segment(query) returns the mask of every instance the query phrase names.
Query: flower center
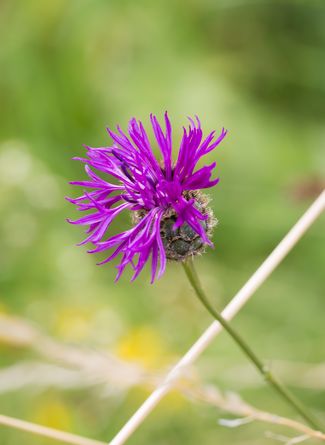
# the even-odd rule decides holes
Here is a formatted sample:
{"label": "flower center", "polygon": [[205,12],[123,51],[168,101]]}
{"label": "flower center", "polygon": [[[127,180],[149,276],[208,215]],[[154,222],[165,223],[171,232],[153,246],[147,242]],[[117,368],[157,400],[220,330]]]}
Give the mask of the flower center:
{"label": "flower center", "polygon": [[[176,221],[176,214],[162,219],[160,231],[161,237],[164,245],[166,256],[169,260],[182,261],[188,257],[203,252],[204,248],[204,245],[199,235],[186,223],[185,223],[174,231],[173,227]],[[206,231],[207,229],[207,221],[203,221],[202,225]]]}
{"label": "flower center", "polygon": [[[189,257],[203,253],[205,249],[205,245],[200,236],[191,226],[185,223],[175,230],[174,226],[177,219],[177,215],[174,209],[169,207],[165,212],[162,218],[160,226],[160,233],[165,250],[166,258],[173,261],[184,261]],[[203,214],[208,216],[206,220],[199,221],[201,225],[209,238],[211,236],[213,227],[216,225],[217,221],[213,216],[211,209],[207,205],[209,201],[207,196],[197,191],[187,191],[182,194],[186,200],[195,199],[195,207]],[[147,212],[143,210],[135,211],[133,215],[133,222],[137,223],[145,216]]]}

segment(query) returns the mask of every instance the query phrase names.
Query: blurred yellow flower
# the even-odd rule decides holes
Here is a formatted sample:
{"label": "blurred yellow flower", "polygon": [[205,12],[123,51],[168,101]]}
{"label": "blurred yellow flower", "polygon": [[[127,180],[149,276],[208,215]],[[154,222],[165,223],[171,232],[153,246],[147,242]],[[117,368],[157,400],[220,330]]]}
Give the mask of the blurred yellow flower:
{"label": "blurred yellow flower", "polygon": [[188,401],[177,389],[176,389],[168,393],[167,395],[162,401],[159,408],[160,412],[169,413],[178,411],[184,409],[189,402]]}
{"label": "blurred yellow flower", "polygon": [[55,397],[51,397],[38,405],[34,410],[33,415],[31,420],[35,423],[54,428],[68,431],[72,430],[72,416],[68,408],[63,401]]}
{"label": "blurred yellow flower", "polygon": [[158,331],[151,326],[146,325],[137,327],[131,330],[126,336],[122,337],[116,347],[116,353],[122,358],[128,360],[140,362],[145,368],[152,368],[165,365],[170,358],[170,354],[167,352],[166,347]]}
{"label": "blurred yellow flower", "polygon": [[87,308],[65,307],[58,311],[57,317],[54,329],[57,335],[65,340],[70,341],[80,341],[86,339],[90,334],[92,326],[91,320],[93,316],[91,309]]}

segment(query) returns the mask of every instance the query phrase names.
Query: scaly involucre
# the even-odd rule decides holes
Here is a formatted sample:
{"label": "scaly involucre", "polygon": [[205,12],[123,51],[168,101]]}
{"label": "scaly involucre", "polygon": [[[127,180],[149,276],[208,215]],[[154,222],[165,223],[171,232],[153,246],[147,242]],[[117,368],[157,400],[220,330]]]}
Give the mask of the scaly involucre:
{"label": "scaly involucre", "polygon": [[[176,163],[172,159],[172,130],[167,111],[164,116],[165,124],[164,131],[154,115],[150,116],[153,132],[162,157],[161,162],[156,159],[143,124],[134,118],[129,121],[128,134],[124,133],[118,125],[116,133],[108,129],[109,134],[113,141],[112,146],[96,148],[87,147],[87,158],[73,158],[86,163],[85,169],[89,179],[85,181],[74,181],[70,183],[85,188],[84,194],[76,198],[66,198],[82,212],[93,212],[75,221],[68,219],[69,223],[89,226],[86,232],[88,236],[80,244],[92,243],[95,247],[88,252],[93,253],[111,250],[110,255],[99,264],[105,264],[121,254],[116,281],[129,263],[134,271],[133,280],[138,276],[147,262],[151,259],[151,282],[164,273],[166,266],[166,255],[160,231],[162,218],[171,210],[176,214],[175,230],[185,224],[198,234],[205,244],[212,245],[202,223],[209,216],[199,211],[194,200],[188,192],[212,187],[218,183],[219,179],[211,179],[212,172],[216,166],[215,162],[194,171],[199,160],[214,149],[223,139],[227,132],[223,129],[218,138],[213,131],[204,139],[199,119],[191,120],[188,128],[183,127],[183,134]],[[105,239],[108,228],[114,219],[125,209],[141,216],[135,219],[136,225],[130,229]],[[114,178],[114,183],[102,178],[107,175]],[[100,171],[100,177],[94,170]]]}

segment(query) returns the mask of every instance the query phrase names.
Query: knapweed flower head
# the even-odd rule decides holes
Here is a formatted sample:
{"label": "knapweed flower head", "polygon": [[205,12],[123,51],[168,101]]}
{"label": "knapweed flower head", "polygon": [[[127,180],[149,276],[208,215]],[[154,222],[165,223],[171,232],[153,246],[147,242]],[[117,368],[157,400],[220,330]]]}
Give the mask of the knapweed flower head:
{"label": "knapweed flower head", "polygon": [[[223,129],[217,139],[213,131],[204,139],[199,119],[189,119],[189,128],[183,127],[183,133],[176,161],[172,158],[172,130],[167,111],[164,117],[164,130],[154,115],[150,116],[155,142],[161,153],[161,161],[156,158],[143,123],[133,118],[129,122],[127,135],[118,125],[116,133],[108,129],[112,142],[111,146],[97,148],[87,147],[87,158],[73,158],[84,162],[88,180],[71,182],[71,184],[83,187],[85,191],[81,197],[67,199],[83,212],[92,212],[75,221],[68,220],[70,223],[87,226],[87,238],[79,244],[92,243],[94,247],[88,252],[93,253],[109,251],[109,256],[99,264],[107,263],[120,255],[121,259],[118,267],[117,281],[128,264],[134,271],[133,280],[138,276],[147,262],[151,262],[151,282],[164,273],[166,266],[166,259],[181,261],[204,250],[205,245],[213,246],[210,237],[212,228],[216,221],[207,205],[209,200],[200,190],[212,187],[218,183],[219,179],[211,179],[216,163],[197,168],[199,160],[214,149],[223,139],[227,132]],[[123,211],[131,212],[132,227],[107,238],[107,233],[113,220]]]}

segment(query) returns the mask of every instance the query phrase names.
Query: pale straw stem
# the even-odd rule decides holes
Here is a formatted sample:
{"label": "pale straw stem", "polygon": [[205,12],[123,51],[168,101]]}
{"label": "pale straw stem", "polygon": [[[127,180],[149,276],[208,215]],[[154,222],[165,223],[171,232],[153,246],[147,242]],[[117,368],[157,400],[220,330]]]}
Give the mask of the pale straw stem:
{"label": "pale straw stem", "polygon": [[105,443],[103,442],[87,438],[66,432],[43,426],[25,421],[7,416],[3,415],[0,415],[0,425],[2,425],[20,430],[41,436],[65,443],[75,445],[105,445]]}
{"label": "pale straw stem", "polygon": [[183,394],[191,400],[195,400],[207,403],[233,415],[241,416],[239,419],[220,419],[219,424],[226,426],[239,426],[250,421],[259,421],[271,424],[283,426],[307,435],[311,438],[319,439],[325,443],[325,434],[293,419],[280,416],[276,414],[260,410],[242,400],[238,394],[232,393],[222,393],[218,388],[210,386],[200,386],[198,387],[187,387],[182,390]]}
{"label": "pale straw stem", "polygon": [[[234,317],[255,292],[270,275],[291,250],[303,235],[322,213],[325,208],[325,190],[324,190],[273,251],[228,304],[222,313],[223,318],[229,321]],[[175,366],[170,371],[161,385],[157,387],[111,441],[108,445],[122,445],[130,437],[173,386],[174,382],[181,373],[182,369],[194,363],[201,354],[221,331],[222,327],[219,322],[214,321]]]}

